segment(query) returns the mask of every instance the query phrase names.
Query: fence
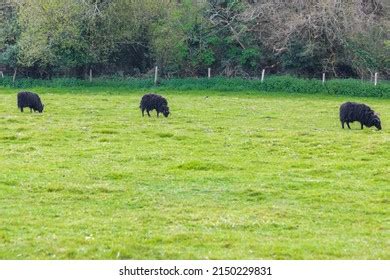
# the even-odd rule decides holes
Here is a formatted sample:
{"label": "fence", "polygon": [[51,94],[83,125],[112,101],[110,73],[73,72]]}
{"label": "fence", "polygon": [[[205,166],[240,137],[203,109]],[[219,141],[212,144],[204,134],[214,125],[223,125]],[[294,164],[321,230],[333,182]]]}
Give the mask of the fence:
{"label": "fence", "polygon": [[[158,66],[155,66],[154,71],[154,84],[157,85],[158,83],[158,78],[159,80],[158,73]],[[376,87],[378,83],[378,76],[379,76],[377,72],[375,73],[374,74],[374,78],[373,83]],[[263,69],[261,73],[261,82],[264,82],[266,71],[266,69]],[[326,73],[322,73],[322,84],[325,84],[326,82]],[[207,77],[210,79],[211,77],[211,68],[208,68],[207,74],[208,73]]]}
{"label": "fence", "polygon": [[[158,85],[160,80],[159,73],[159,67],[156,65],[154,68],[154,85]],[[380,80],[379,78],[379,74],[380,73],[376,72],[371,75],[370,82],[371,82],[376,86],[377,86]],[[267,75],[266,69],[262,69],[260,78],[261,82],[265,82],[263,81],[270,75]],[[0,65],[0,76],[3,80],[4,79],[6,75],[5,76],[6,69]],[[91,83],[93,80],[93,73],[92,69],[89,69],[88,78],[88,79]],[[322,73],[322,84],[325,84],[327,81],[327,77],[326,72]],[[207,77],[208,79],[212,78],[212,68],[208,68],[207,71]],[[13,76],[12,75],[13,83],[15,83],[17,76],[17,69],[14,69]],[[253,77],[251,78],[255,78],[257,77]],[[198,78],[200,77],[195,77]]]}

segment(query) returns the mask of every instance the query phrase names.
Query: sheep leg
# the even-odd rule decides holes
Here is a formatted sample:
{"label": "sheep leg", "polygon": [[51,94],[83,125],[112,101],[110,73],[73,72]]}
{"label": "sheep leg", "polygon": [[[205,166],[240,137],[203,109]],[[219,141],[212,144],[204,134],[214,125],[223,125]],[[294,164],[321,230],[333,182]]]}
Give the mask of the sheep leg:
{"label": "sheep leg", "polygon": [[347,122],[347,126],[350,130],[351,128],[349,124],[349,122]]}
{"label": "sheep leg", "polygon": [[144,114],[145,108],[142,108],[142,115],[144,118]]}
{"label": "sheep leg", "polygon": [[344,122],[341,122],[342,127],[344,130]]}
{"label": "sheep leg", "polygon": [[23,107],[20,108],[20,109],[23,114]]}
{"label": "sheep leg", "polygon": [[32,108],[30,108],[30,113],[32,113]]}
{"label": "sheep leg", "polygon": [[157,111],[157,117],[159,117],[159,111]]}
{"label": "sheep leg", "polygon": [[147,114],[150,118],[150,115],[149,110],[145,110],[147,111]]}
{"label": "sheep leg", "polygon": [[363,123],[361,123],[361,129],[363,129]]}

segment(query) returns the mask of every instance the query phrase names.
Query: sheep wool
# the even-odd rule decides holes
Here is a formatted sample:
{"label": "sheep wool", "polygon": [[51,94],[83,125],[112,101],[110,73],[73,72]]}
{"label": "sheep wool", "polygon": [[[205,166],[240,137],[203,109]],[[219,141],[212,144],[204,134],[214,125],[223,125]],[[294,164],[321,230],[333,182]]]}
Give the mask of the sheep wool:
{"label": "sheep wool", "polygon": [[343,129],[346,122],[348,128],[350,129],[349,123],[356,121],[360,122],[361,126],[361,129],[363,129],[363,125],[369,127],[375,126],[378,130],[382,130],[380,118],[377,113],[375,113],[368,105],[352,102],[347,102],[345,103],[341,104],[339,114],[342,127]]}
{"label": "sheep wool", "polygon": [[29,92],[19,92],[17,95],[17,105],[19,109],[23,112],[23,108],[27,107],[30,108],[30,112],[34,111],[34,112],[38,111],[39,113],[43,113],[44,106],[41,101],[40,97],[35,93]]}
{"label": "sheep wool", "polygon": [[170,114],[167,100],[163,97],[159,95],[152,93],[148,94],[145,94],[142,98],[140,104],[140,108],[142,112],[142,116],[144,116],[144,111],[146,110],[148,116],[150,117],[150,111],[155,110],[157,111],[157,118],[161,112],[166,118]]}

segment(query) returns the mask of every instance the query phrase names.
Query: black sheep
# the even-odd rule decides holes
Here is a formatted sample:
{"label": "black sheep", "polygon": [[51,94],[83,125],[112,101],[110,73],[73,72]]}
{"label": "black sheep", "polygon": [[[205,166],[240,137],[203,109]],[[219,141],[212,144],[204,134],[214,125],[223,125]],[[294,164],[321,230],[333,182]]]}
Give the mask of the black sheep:
{"label": "black sheep", "polygon": [[159,117],[159,113],[162,113],[166,118],[170,114],[168,105],[167,100],[163,97],[159,95],[151,93],[152,94],[145,94],[142,98],[140,104],[140,108],[142,112],[142,116],[144,116],[145,109],[147,113],[149,117],[151,117],[150,116],[149,112],[153,110],[157,110],[157,117]]}
{"label": "black sheep", "polygon": [[364,104],[357,103],[351,102],[345,102],[340,107],[340,119],[343,129],[345,122],[350,130],[350,122],[358,121],[361,125],[361,129],[363,129],[363,125],[370,127],[375,126],[379,130],[381,130],[381,122],[379,116],[368,106]]}
{"label": "black sheep", "polygon": [[20,109],[22,113],[24,107],[28,107],[30,108],[30,112],[32,112],[32,110],[37,111],[42,114],[44,107],[44,106],[41,102],[40,98],[37,94],[30,92],[19,92],[17,95],[17,105],[19,109]]}

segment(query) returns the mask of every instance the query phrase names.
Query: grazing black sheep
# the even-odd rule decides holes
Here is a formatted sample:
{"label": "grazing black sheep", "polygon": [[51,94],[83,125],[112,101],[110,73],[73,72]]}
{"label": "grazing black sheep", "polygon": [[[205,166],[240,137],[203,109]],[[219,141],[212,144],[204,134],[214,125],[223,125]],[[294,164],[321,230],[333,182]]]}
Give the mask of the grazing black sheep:
{"label": "grazing black sheep", "polygon": [[151,117],[150,116],[149,112],[153,110],[157,110],[157,117],[159,117],[159,113],[162,113],[166,118],[170,114],[168,105],[167,100],[163,97],[159,95],[151,93],[152,94],[145,94],[142,98],[140,104],[140,108],[142,112],[142,116],[144,116],[145,109],[147,113],[149,117]]}
{"label": "grazing black sheep", "polygon": [[340,107],[340,119],[343,130],[345,122],[350,130],[350,122],[358,121],[361,125],[361,129],[363,129],[363,125],[370,127],[375,126],[379,130],[381,130],[381,122],[379,116],[368,106],[364,104],[357,103],[351,102],[345,102]]}
{"label": "grazing black sheep", "polygon": [[28,107],[30,108],[30,112],[32,112],[32,110],[37,111],[42,114],[44,107],[44,106],[41,102],[40,98],[37,94],[30,92],[19,92],[17,95],[17,105],[19,109],[20,109],[22,113],[24,107]]}

